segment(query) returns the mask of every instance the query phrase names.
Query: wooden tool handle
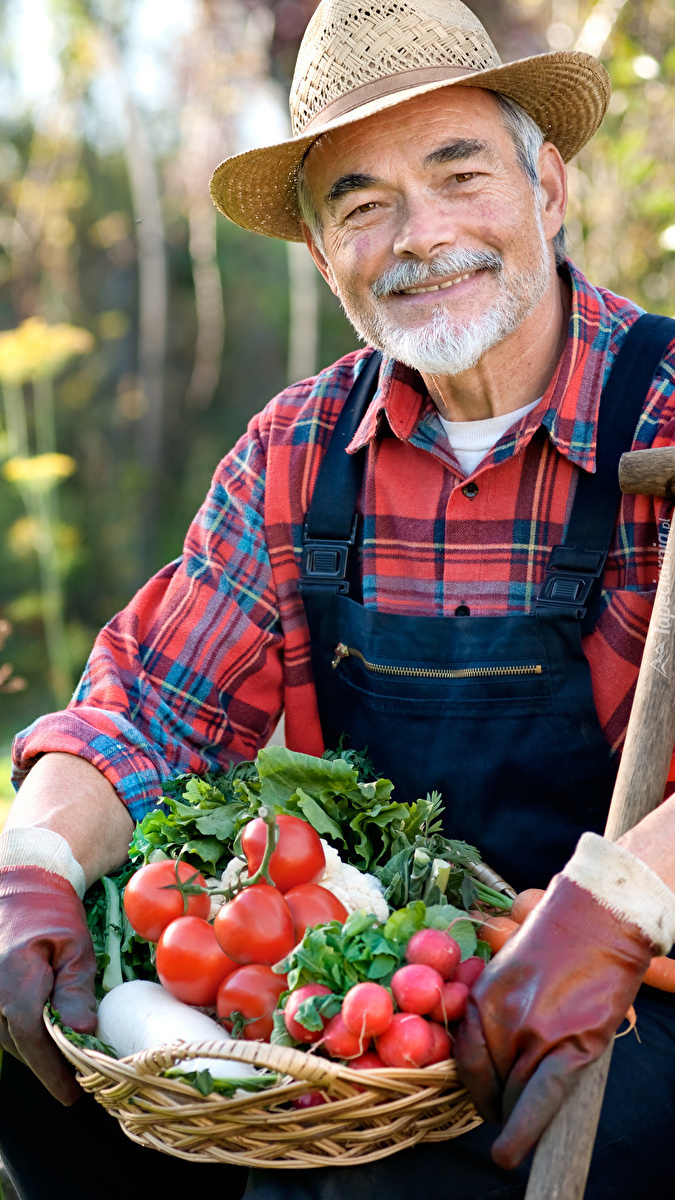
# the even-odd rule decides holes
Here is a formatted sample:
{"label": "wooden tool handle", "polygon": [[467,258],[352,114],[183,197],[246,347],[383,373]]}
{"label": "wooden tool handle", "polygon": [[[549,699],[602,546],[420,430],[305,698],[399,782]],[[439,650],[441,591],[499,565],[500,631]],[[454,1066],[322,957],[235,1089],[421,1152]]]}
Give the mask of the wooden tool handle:
{"label": "wooden tool handle", "polygon": [[641,494],[671,498],[675,498],[675,447],[663,447],[625,453],[620,459],[619,470],[619,481],[622,492],[632,494]]}
{"label": "wooden tool handle", "polygon": [[[662,802],[675,739],[675,534],[673,521],[669,533],[625,741],[604,835],[615,841]],[[586,1069],[541,1138],[536,1151],[526,1194],[526,1200],[582,1200],[599,1118],[612,1049],[611,1043],[599,1061]],[[638,451],[622,460],[637,458]]]}

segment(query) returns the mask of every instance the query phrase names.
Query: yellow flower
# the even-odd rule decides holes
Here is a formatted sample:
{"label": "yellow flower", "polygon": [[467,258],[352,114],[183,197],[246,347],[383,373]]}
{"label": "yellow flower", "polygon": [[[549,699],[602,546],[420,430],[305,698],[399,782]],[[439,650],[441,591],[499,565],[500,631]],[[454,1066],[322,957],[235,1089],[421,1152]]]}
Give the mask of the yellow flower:
{"label": "yellow flower", "polygon": [[48,491],[59,483],[73,474],[77,468],[75,460],[70,456],[59,453],[46,453],[40,455],[28,457],[16,456],[10,459],[4,464],[3,473],[6,479],[20,487],[25,487],[35,491]]}
{"label": "yellow flower", "polygon": [[30,379],[56,374],[73,355],[91,353],[94,347],[93,338],[87,330],[66,324],[48,325],[39,317],[33,316],[14,329],[0,334],[0,381],[9,384],[19,385]]}

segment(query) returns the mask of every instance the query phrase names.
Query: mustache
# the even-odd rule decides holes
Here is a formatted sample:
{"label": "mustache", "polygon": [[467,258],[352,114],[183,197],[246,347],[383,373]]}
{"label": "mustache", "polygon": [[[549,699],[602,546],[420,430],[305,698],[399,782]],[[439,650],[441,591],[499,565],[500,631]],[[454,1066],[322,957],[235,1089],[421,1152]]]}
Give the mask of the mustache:
{"label": "mustache", "polygon": [[386,270],[371,286],[371,293],[377,299],[383,298],[407,288],[426,285],[441,277],[479,270],[490,270],[496,273],[503,269],[503,259],[497,252],[472,250],[447,251],[440,254],[429,263],[418,261],[404,261]]}

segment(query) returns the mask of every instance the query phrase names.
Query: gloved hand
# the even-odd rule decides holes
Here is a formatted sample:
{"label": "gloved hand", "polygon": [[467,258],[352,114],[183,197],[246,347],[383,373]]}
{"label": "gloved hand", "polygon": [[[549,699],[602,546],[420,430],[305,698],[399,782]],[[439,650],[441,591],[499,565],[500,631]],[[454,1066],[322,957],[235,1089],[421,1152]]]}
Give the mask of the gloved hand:
{"label": "gloved hand", "polygon": [[469,998],[466,1016],[458,1031],[454,1050],[460,1077],[470,1091],[480,1114],[489,1121],[507,1123],[492,1149],[493,1160],[508,1170],[520,1164],[555,1114],[583,1066],[599,1058],[623,1020],[653,955],[667,952],[675,936],[675,895],[646,864],[619,846],[592,834],[584,834],[574,855],[562,873],[554,877],[542,901],[479,978]]}
{"label": "gloved hand", "polygon": [[70,1068],[44,1027],[42,1015],[43,1006],[49,997],[67,1025],[82,1033],[93,1033],[97,1023],[93,985],[96,967],[95,955],[82,904],[71,883],[57,874],[32,866],[0,867],[0,1046],[20,1059],[36,1074],[52,1094],[65,1105],[72,1104],[81,1093]]}

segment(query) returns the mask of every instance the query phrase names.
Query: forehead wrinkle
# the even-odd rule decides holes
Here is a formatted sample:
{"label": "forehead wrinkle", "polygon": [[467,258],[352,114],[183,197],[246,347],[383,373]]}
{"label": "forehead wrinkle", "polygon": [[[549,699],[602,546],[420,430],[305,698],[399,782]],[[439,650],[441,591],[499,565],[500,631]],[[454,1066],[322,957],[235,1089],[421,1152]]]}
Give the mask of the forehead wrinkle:
{"label": "forehead wrinkle", "polygon": [[493,162],[495,158],[494,149],[491,144],[481,139],[465,138],[459,138],[433,151],[424,158],[424,166],[440,165],[465,159],[478,154],[482,154]]}

